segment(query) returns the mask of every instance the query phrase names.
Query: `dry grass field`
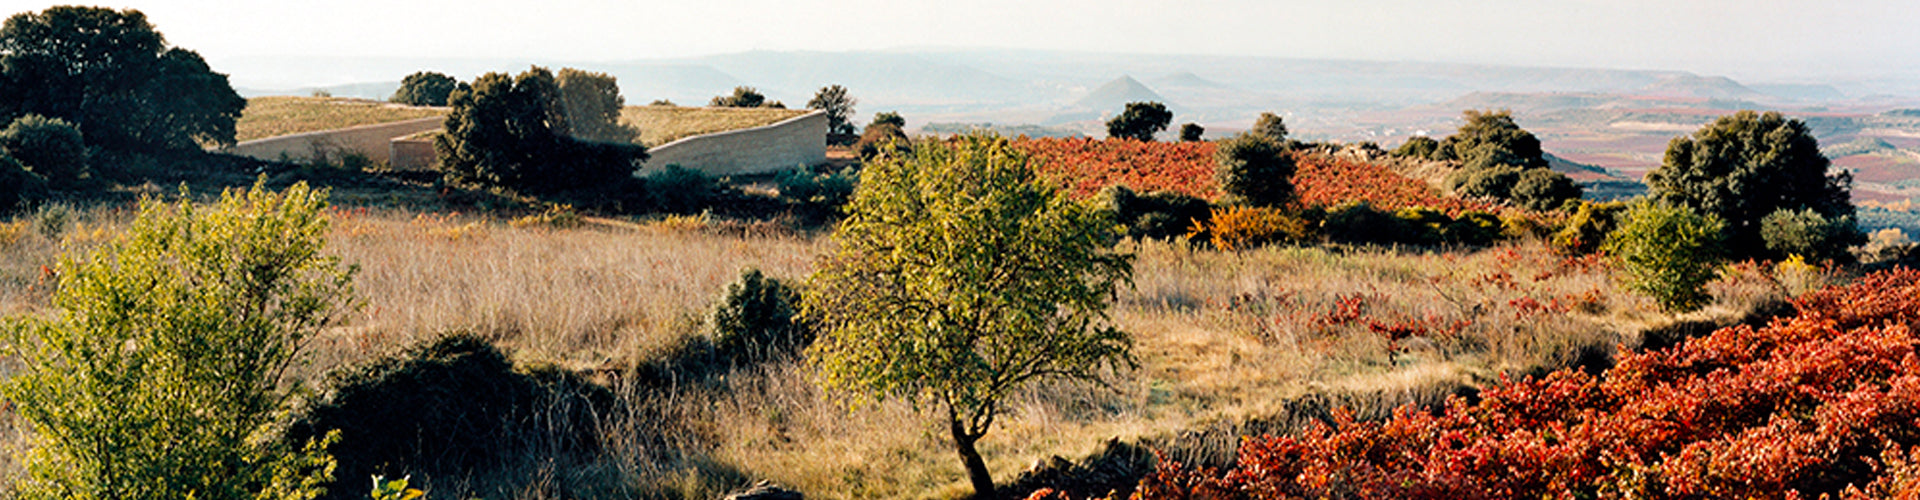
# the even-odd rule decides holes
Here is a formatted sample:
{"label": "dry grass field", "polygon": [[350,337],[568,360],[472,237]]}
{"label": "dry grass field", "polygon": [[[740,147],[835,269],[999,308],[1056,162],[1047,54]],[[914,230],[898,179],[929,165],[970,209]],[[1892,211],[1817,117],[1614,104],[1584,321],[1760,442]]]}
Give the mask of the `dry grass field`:
{"label": "dry grass field", "polygon": [[[605,375],[623,410],[602,415],[594,429],[604,449],[590,456],[531,456],[511,467],[461,477],[415,477],[433,498],[711,498],[759,479],[772,480],[818,498],[959,498],[971,492],[936,417],[898,402],[850,406],[816,388],[804,363],[793,359],[730,368],[716,378],[661,386],[625,382],[618,374],[673,354],[673,346],[704,335],[701,319],[726,282],[750,265],[782,280],[801,281],[827,238],[696,217],[649,221],[626,227],[520,225],[483,215],[342,207],[334,210],[330,251],[360,267],[356,287],[366,306],[312,343],[300,378],[317,383],[328,370],[359,363],[451,331],[475,332],[505,348],[518,364],[556,366]],[[1603,261],[1558,256],[1534,240],[1483,249],[1447,251],[1330,247],[1276,247],[1236,253],[1201,250],[1170,242],[1122,243],[1137,258],[1134,286],[1122,291],[1112,319],[1135,337],[1139,367],[1108,375],[1105,385],[1050,383],[1024,392],[980,445],[997,479],[1003,483],[1047,457],[1083,458],[1109,439],[1162,441],[1188,430],[1254,420],[1280,412],[1287,401],[1312,393],[1350,394],[1375,415],[1409,401],[1430,401],[1479,382],[1593,361],[1620,345],[1638,345],[1643,332],[1681,321],[1736,317],[1761,304],[1833,278],[1820,270],[1735,266],[1713,289],[1717,302],[1705,311],[1679,319],[1657,312],[1650,301],[1619,289]],[[48,271],[59,252],[83,250],[116,234],[130,216],[125,207],[73,210],[54,206],[0,225],[0,312],[17,313],[46,308]],[[1202,452],[1230,453],[1231,440]]]}
{"label": "dry grass field", "polygon": [[797,110],[766,108],[725,108],[658,106],[627,106],[622,111],[622,121],[638,127],[641,132],[641,143],[647,146],[656,146],[689,136],[768,125],[797,116],[805,114],[808,110]]}
{"label": "dry grass field", "polygon": [[446,108],[417,107],[360,99],[317,97],[256,97],[248,100],[247,107],[236,124],[236,141],[245,141],[276,136],[399,121],[447,114]]}

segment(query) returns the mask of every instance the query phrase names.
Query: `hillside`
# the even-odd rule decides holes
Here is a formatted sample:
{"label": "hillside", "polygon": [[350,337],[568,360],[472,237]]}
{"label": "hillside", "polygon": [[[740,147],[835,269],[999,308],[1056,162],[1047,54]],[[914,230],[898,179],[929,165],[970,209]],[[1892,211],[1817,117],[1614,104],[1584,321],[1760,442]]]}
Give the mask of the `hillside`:
{"label": "hillside", "polygon": [[415,107],[362,99],[313,97],[257,97],[248,100],[247,107],[236,124],[236,141],[243,141],[293,134],[446,115],[446,108]]}

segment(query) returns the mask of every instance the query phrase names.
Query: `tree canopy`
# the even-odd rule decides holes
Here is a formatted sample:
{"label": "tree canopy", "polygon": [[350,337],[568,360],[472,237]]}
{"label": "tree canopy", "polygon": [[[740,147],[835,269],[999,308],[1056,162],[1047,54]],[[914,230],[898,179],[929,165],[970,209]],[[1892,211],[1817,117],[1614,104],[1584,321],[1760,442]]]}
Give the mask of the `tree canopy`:
{"label": "tree canopy", "polygon": [[632,176],[635,162],[646,158],[645,149],[637,145],[592,143],[573,139],[558,84],[546,68],[534,67],[512,78],[503,73],[487,73],[451,95],[445,133],[435,138],[435,148],[441,160],[441,172],[453,182],[510,188],[532,194],[549,194],[609,187]]}
{"label": "tree canopy", "polygon": [[767,107],[772,108],[786,108],[780,101],[768,101],[765,96],[752,86],[737,86],[733,90],[731,95],[717,96],[711,99],[709,103],[709,107],[726,107],[749,108]]}
{"label": "tree canopy", "polygon": [[1114,223],[1109,214],[1039,179],[1026,156],[1000,137],[975,135],[922,145],[905,157],[889,157],[865,166],[848,215],[832,236],[837,249],[823,260],[803,295],[803,314],[822,328],[808,358],[830,389],[862,399],[898,398],[935,405],[943,415],[976,492],[986,498],[994,491],[992,478],[975,446],[1002,412],[1007,397],[1022,385],[1043,377],[1095,378],[1101,369],[1131,362],[1129,336],[1109,325],[1106,311],[1118,287],[1131,279],[1131,257],[1113,252]]}
{"label": "tree canopy", "polygon": [[1247,133],[1220,144],[1215,152],[1216,175],[1227,203],[1260,206],[1281,206],[1292,200],[1294,193],[1292,178],[1296,170],[1295,162],[1286,148],[1266,135]]}
{"label": "tree canopy", "polygon": [[851,121],[855,111],[856,99],[848,95],[847,90],[842,86],[836,84],[821,88],[807,104],[807,108],[825,111],[829,121],[828,143],[832,145],[845,145],[854,143],[856,130]]}
{"label": "tree canopy", "polygon": [[1204,127],[1196,123],[1187,123],[1182,125],[1180,132],[1180,140],[1184,142],[1196,142],[1201,141],[1205,130]]}
{"label": "tree canopy", "polygon": [[1689,135],[1670,140],[1662,166],[1646,175],[1652,197],[1719,217],[1727,224],[1729,247],[1748,251],[1746,257],[1764,246],[1761,232],[1762,220],[1776,211],[1810,209],[1827,218],[1850,217],[1855,211],[1850,201],[1851,175],[1844,171],[1829,171],[1830,161],[1820,153],[1818,143],[1804,122],[1772,112],[1743,111],[1725,116]]}
{"label": "tree canopy", "polygon": [[1123,113],[1108,121],[1107,125],[1109,137],[1145,141],[1153,141],[1155,134],[1167,128],[1172,120],[1172,113],[1163,104],[1156,102],[1133,102],[1127,104]]}
{"label": "tree canopy", "polygon": [[459,87],[459,81],[446,74],[428,71],[419,71],[407,76],[402,80],[401,85],[389,99],[390,102],[418,106],[446,106],[451,93]]}
{"label": "tree canopy", "polygon": [[1248,134],[1265,137],[1277,144],[1286,145],[1288,130],[1284,122],[1283,118],[1271,112],[1262,112]]}
{"label": "tree canopy", "polygon": [[[1546,210],[1560,207],[1581,196],[1581,188],[1563,174],[1551,171],[1537,137],[1516,125],[1509,111],[1486,111],[1466,110],[1464,114],[1464,122],[1456,133],[1439,142],[1431,154],[1432,159],[1458,161],[1461,167],[1446,178],[1450,187],[1462,196],[1503,200],[1533,210]],[[1400,148],[1413,155],[1430,145],[1411,139]]]}
{"label": "tree canopy", "polygon": [[570,135],[574,138],[587,141],[613,143],[632,143],[638,139],[639,130],[621,122],[621,112],[625,105],[615,77],[605,73],[591,72],[570,68],[563,68],[555,79],[562,102],[562,107]]}
{"label": "tree canopy", "polygon": [[90,7],[60,6],[11,16],[0,29],[0,119],[8,120],[28,113],[62,119],[83,130],[91,144],[113,150],[199,149],[202,145],[229,145],[234,142],[235,124],[247,102],[233,91],[225,75],[214,72],[196,52],[169,46],[140,11]]}

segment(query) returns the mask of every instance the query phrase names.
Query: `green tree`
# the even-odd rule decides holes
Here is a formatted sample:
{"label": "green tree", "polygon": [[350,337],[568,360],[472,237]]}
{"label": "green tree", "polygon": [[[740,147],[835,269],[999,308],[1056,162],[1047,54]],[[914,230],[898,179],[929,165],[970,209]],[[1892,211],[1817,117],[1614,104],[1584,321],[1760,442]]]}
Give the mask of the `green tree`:
{"label": "green tree", "polygon": [[845,88],[837,84],[821,88],[805,106],[809,109],[824,110],[829,120],[828,145],[850,145],[856,140],[855,129],[851,121],[854,115],[857,100],[848,95]]}
{"label": "green tree", "polygon": [[1666,310],[1680,312],[1697,310],[1711,300],[1704,286],[1717,277],[1723,249],[1722,231],[1725,224],[1714,215],[1703,215],[1686,207],[1644,200],[1630,207],[1621,216],[1617,227],[1608,237],[1603,249],[1618,262],[1630,288],[1650,296]]}
{"label": "green tree", "polygon": [[1855,211],[1850,201],[1851,175],[1844,171],[1830,171],[1828,159],[1821,154],[1817,141],[1804,122],[1772,112],[1743,111],[1721,118],[1686,137],[1677,137],[1670,142],[1662,165],[1645,177],[1652,197],[1714,215],[1728,223],[1730,247],[1744,250],[1741,256],[1757,256],[1765,246],[1761,233],[1762,219],[1779,210],[1810,209],[1828,218],[1850,217]]}
{"label": "green tree", "polygon": [[1853,216],[1827,217],[1810,208],[1798,209],[1781,209],[1763,218],[1761,225],[1761,235],[1772,257],[1785,258],[1796,255],[1812,261],[1824,261],[1851,262],[1855,259],[1848,250],[1851,246],[1864,243],[1866,238],[1859,230]]}
{"label": "green tree", "polygon": [[731,95],[714,97],[710,100],[709,107],[718,107],[755,108],[762,107],[785,107],[777,102],[770,102],[755,88],[748,86],[737,86],[733,91]]}
{"label": "green tree", "polygon": [[1180,140],[1184,142],[1200,142],[1204,133],[1204,127],[1196,123],[1188,123],[1183,125],[1180,130]]}
{"label": "green tree", "polygon": [[1499,162],[1528,167],[1547,167],[1539,139],[1516,124],[1509,110],[1489,111],[1466,110],[1463,114],[1464,122],[1455,133],[1441,142],[1440,147],[1445,159],[1468,161],[1490,152],[1500,152],[1510,157]]}
{"label": "green tree", "polygon": [[1285,147],[1266,136],[1247,133],[1220,144],[1215,151],[1216,177],[1222,189],[1226,203],[1273,207],[1283,205],[1292,200],[1295,191],[1291,181],[1296,169],[1295,162]]}
{"label": "green tree", "polygon": [[428,71],[418,71],[407,76],[402,80],[401,85],[389,99],[390,102],[416,106],[447,106],[450,94],[459,87],[459,81],[446,74]]}
{"label": "green tree", "polygon": [[1262,112],[1248,134],[1265,137],[1277,144],[1284,146],[1287,144],[1288,129],[1284,123],[1283,118],[1271,112]]}
{"label": "green tree", "polygon": [[54,187],[66,189],[74,187],[86,173],[88,153],[82,136],[78,129],[64,120],[29,114],[16,119],[0,132],[0,149],[23,164],[34,173],[43,177]]}
{"label": "green tree", "polygon": [[1558,209],[1565,205],[1568,200],[1578,200],[1582,194],[1582,189],[1566,175],[1543,168],[1535,168],[1522,172],[1510,191],[1510,199],[1523,208],[1536,211],[1546,211]]}
{"label": "green tree", "polygon": [[443,176],[456,183],[502,187],[533,194],[554,194],[616,186],[632,176],[635,162],[646,158],[645,149],[631,144],[589,143],[573,139],[558,86],[551,72],[535,66],[514,78],[502,73],[487,73],[451,95],[445,133],[434,138]]}
{"label": "green tree", "polygon": [[1123,113],[1108,121],[1107,126],[1110,138],[1131,139],[1142,141],[1153,141],[1155,134],[1167,128],[1172,119],[1172,113],[1163,104],[1156,102],[1132,102],[1127,104]]}
{"label": "green tree", "polygon": [[874,119],[870,122],[869,127],[876,125],[890,124],[896,128],[903,130],[907,127],[906,121],[901,115],[896,112],[889,111],[876,113]]}
{"label": "green tree", "polygon": [[1118,287],[1131,279],[1131,257],[1112,251],[1114,223],[1107,213],[1037,178],[1026,157],[1003,138],[976,135],[917,147],[911,156],[890,158],[865,166],[849,214],[832,236],[837,249],[820,264],[803,296],[803,314],[822,329],[808,356],[828,387],[861,399],[899,397],[916,404],[931,403],[943,412],[952,438],[977,495],[986,499],[994,493],[993,480],[976,446],[1002,412],[1007,397],[1024,384],[1043,377],[1095,378],[1101,369],[1132,363],[1130,337],[1108,325],[1107,310]]}
{"label": "green tree", "polygon": [[1411,136],[1401,145],[1391,152],[1394,157],[1426,159],[1432,157],[1439,148],[1439,142],[1429,137],[1423,136]]}
{"label": "green tree", "polygon": [[19,492],[23,498],[222,499],[312,498],[331,474],[332,463],[319,442],[300,450],[273,437],[272,424],[286,408],[291,392],[286,372],[305,342],[342,313],[353,310],[352,268],[323,253],[327,233],[326,194],[299,184],[275,194],[258,183],[250,190],[230,190],[212,207],[196,207],[184,193],[176,206],[145,199],[127,233],[84,255],[63,257],[58,265],[59,284],[51,301],[57,313],[12,319],[5,327],[5,351],[18,369],[0,388],[32,430],[34,441]]}
{"label": "green tree", "polygon": [[28,207],[47,197],[47,183],[44,177],[34,173],[16,159],[0,150],[0,212],[9,211]]}
{"label": "green tree", "polygon": [[204,145],[231,145],[234,141],[234,125],[247,102],[233,91],[225,75],[213,72],[196,52],[168,45],[140,11],[58,5],[39,12],[15,14],[0,29],[0,119],[9,120],[28,113],[63,119],[84,131],[94,145],[119,150],[197,149]]}
{"label": "green tree", "polygon": [[639,137],[639,131],[629,125],[621,123],[621,112],[625,105],[615,77],[604,73],[591,72],[570,68],[563,68],[554,80],[561,97],[562,107],[571,137],[587,141],[609,143],[633,143]]}

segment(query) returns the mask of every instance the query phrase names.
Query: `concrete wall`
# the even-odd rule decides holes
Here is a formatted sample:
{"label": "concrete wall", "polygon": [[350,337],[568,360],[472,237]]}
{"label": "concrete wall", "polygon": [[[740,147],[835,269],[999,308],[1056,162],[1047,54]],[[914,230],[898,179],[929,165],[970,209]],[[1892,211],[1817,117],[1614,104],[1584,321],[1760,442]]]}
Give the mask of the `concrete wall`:
{"label": "concrete wall", "polygon": [[344,151],[356,151],[377,162],[391,163],[392,143],[393,138],[440,129],[445,121],[445,117],[428,117],[417,119],[281,136],[242,142],[222,152],[272,161],[284,158],[295,161],[311,160],[317,153],[328,154]]}
{"label": "concrete wall", "polygon": [[395,170],[426,170],[434,168],[438,161],[438,157],[432,139],[402,137],[391,140],[389,166]]}
{"label": "concrete wall", "polygon": [[636,175],[643,176],[662,169],[667,165],[676,165],[701,171],[712,176],[721,176],[775,172],[802,166],[809,166],[825,163],[826,137],[829,122],[823,110],[764,126],[689,137],[648,149],[650,157]]}

